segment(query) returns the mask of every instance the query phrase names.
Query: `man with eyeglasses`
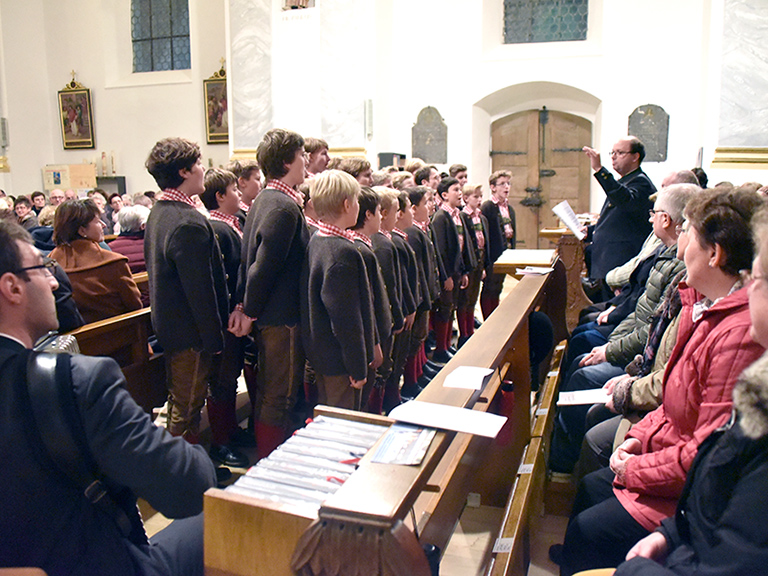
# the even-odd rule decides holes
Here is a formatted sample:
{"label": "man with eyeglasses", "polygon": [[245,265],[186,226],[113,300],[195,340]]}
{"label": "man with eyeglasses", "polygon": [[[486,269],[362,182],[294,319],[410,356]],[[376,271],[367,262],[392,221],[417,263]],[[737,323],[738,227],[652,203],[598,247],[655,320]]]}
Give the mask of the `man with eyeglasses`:
{"label": "man with eyeglasses", "polygon": [[596,179],[607,195],[597,223],[588,228],[587,241],[591,241],[586,257],[589,268],[589,278],[599,285],[601,299],[609,298],[611,294],[604,281],[606,274],[614,268],[626,262],[638,253],[652,228],[647,217],[652,204],[649,198],[657,189],[640,167],[645,155],[644,145],[638,138],[631,136],[620,140],[614,145],[610,154],[614,171],[621,177],[617,180],[602,164],[598,150],[586,146],[582,149],[588,157]]}
{"label": "man with eyeglasses", "polygon": [[[58,362],[52,379],[60,389],[55,397],[61,399],[61,408],[52,408],[49,397],[45,410],[54,417],[47,424],[58,430],[69,430],[81,448],[68,458],[44,441],[36,416],[41,394],[28,384],[27,371],[34,342],[58,326],[53,291],[57,285],[49,264],[34,247],[29,234],[16,224],[2,221],[0,225],[0,406],[4,407],[0,427],[3,464],[0,479],[6,498],[0,510],[0,567],[25,566],[42,568],[48,574],[170,575],[175,574],[203,574],[203,534],[202,511],[204,491],[216,483],[214,468],[204,449],[174,437],[155,425],[124,389],[125,380],[117,364],[113,359],[71,355]],[[59,466],[66,461],[91,460],[111,498],[104,496],[124,511],[125,515],[111,514]],[[137,521],[134,493],[167,517],[180,518],[148,541],[138,523],[130,533],[118,523],[132,512]],[[56,417],[69,424],[54,426]]]}

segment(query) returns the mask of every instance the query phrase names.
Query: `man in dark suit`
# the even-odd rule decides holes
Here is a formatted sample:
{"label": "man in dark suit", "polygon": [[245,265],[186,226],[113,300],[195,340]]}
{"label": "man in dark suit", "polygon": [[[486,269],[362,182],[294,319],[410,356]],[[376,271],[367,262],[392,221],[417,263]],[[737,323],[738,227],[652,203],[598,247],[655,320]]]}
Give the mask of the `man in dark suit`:
{"label": "man in dark suit", "polygon": [[[53,291],[58,284],[27,232],[14,223],[0,222],[0,405],[4,410],[0,423],[0,442],[3,464],[0,475],[5,497],[0,513],[0,567],[26,566],[43,568],[47,574],[107,574],[121,576],[203,574],[203,492],[215,484],[214,468],[203,449],[166,434],[129,396],[122,373],[114,360],[77,355],[61,357],[53,379],[60,388],[47,394],[61,400],[58,405],[39,388],[46,379],[36,379],[34,388],[27,383],[27,368],[34,342],[58,326]],[[130,532],[119,525],[118,519],[128,520],[135,515],[135,496],[141,497],[167,517],[180,518],[148,541],[135,523]],[[63,463],[91,460],[110,496],[98,498],[93,484],[87,488],[63,472]],[[53,416],[41,424],[56,431],[54,442],[44,443],[37,405]],[[80,450],[68,455],[60,447],[67,446],[67,429],[73,441],[80,442]],[[114,507],[127,512],[121,517],[104,507],[104,501],[126,504]]]}
{"label": "man in dark suit", "polygon": [[641,141],[635,137],[631,136],[620,140],[614,145],[610,154],[614,171],[621,177],[617,180],[602,164],[599,152],[589,147],[583,149],[589,158],[596,179],[605,192],[606,198],[597,223],[588,228],[587,240],[592,242],[588,248],[589,260],[589,278],[602,284],[602,294],[605,300],[611,296],[610,292],[605,286],[604,280],[607,273],[614,268],[624,263],[637,254],[651,229],[648,217],[652,204],[649,198],[657,189],[640,167],[645,155],[645,148]]}

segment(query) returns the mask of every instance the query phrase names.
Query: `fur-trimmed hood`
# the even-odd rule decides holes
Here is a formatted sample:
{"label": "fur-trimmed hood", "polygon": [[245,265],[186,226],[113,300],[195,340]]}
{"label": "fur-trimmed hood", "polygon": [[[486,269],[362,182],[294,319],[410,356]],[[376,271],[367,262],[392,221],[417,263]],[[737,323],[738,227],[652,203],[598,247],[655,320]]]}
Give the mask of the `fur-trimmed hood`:
{"label": "fur-trimmed hood", "polygon": [[740,417],[740,427],[749,438],[758,439],[768,434],[768,351],[755,362],[743,371],[733,391],[733,400],[734,406]]}

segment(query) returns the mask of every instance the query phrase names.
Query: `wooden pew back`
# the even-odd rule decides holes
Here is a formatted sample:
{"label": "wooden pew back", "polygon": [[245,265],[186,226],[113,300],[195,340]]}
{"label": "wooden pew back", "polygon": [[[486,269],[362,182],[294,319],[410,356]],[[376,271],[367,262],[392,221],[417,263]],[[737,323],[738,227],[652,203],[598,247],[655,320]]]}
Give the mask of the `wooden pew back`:
{"label": "wooden pew back", "polygon": [[113,358],[119,365],[126,379],[126,387],[136,402],[146,411],[150,413],[154,407],[162,405],[166,399],[165,372],[162,354],[151,354],[147,340],[152,333],[150,309],[145,308],[86,325],[70,333],[77,341],[82,354],[94,356],[107,356]]}

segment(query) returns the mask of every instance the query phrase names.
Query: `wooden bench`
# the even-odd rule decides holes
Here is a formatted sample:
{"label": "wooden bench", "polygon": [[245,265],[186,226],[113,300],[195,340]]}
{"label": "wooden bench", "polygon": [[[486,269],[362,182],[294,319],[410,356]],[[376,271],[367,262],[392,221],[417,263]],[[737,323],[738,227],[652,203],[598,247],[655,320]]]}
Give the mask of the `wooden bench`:
{"label": "wooden bench", "polygon": [[[268,501],[211,489],[205,495],[205,551],[206,575],[215,576],[289,575],[292,550],[300,558],[312,554],[310,537],[329,537],[329,531],[343,539],[338,542],[339,556],[330,560],[337,568],[329,567],[329,574],[354,556],[375,554],[379,535],[397,531],[402,547],[390,549],[388,558],[412,552],[405,542],[418,533],[420,544],[434,544],[444,551],[470,492],[479,494],[483,503],[502,508],[510,502],[523,500],[523,511],[509,513],[510,522],[519,515],[522,526],[526,526],[533,487],[523,489],[531,479],[515,473],[524,453],[534,458],[534,471],[544,470],[539,438],[531,438],[530,371],[528,344],[528,317],[533,309],[550,309],[546,300],[557,295],[557,286],[550,285],[559,275],[525,277],[419,396],[416,400],[502,414],[510,418],[511,434],[506,433],[495,439],[438,430],[420,466],[398,466],[371,462],[372,451],[362,459],[356,472],[314,513],[299,505],[277,505]],[[443,387],[444,380],[453,369],[463,365],[490,367],[496,372],[481,391]],[[514,404],[501,393],[502,382],[508,380],[514,382]],[[425,574],[422,563],[416,562],[410,576]],[[313,568],[321,567],[328,559],[312,557]],[[408,528],[404,537],[402,527]]]}
{"label": "wooden bench", "polygon": [[82,354],[94,356],[109,356],[117,362],[125,376],[127,389],[136,402],[146,411],[150,413],[154,407],[163,405],[167,396],[164,362],[161,354],[150,353],[148,338],[153,333],[149,307],[85,325],[69,334],[75,337]]}

